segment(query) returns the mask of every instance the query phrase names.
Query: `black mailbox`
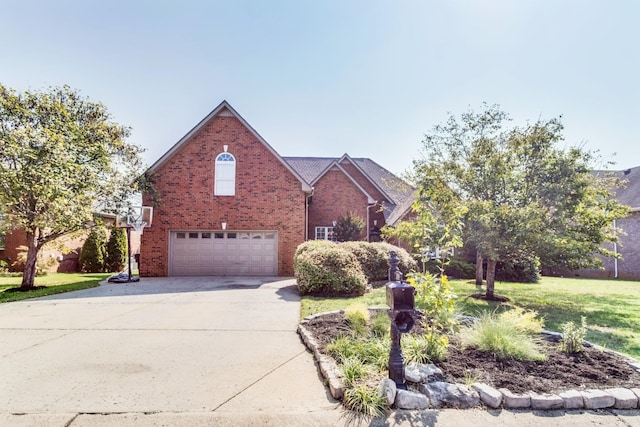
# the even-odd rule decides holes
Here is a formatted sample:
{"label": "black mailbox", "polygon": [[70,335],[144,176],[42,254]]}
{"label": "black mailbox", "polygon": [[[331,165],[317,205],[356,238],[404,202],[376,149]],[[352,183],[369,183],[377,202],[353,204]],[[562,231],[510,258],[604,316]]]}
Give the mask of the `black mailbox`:
{"label": "black mailbox", "polygon": [[389,282],[386,286],[386,302],[392,311],[413,311],[415,307],[415,288],[405,283],[399,282]]}

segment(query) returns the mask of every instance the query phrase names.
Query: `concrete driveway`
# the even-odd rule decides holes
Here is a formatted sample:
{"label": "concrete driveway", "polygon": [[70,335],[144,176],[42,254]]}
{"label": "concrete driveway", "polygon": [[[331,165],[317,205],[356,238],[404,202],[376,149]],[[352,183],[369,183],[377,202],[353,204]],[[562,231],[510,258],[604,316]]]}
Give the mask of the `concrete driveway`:
{"label": "concrete driveway", "polygon": [[293,280],[277,278],[145,278],[135,284],[104,284],[97,288],[32,300],[0,305],[0,414],[85,413],[225,412],[310,412],[335,408],[338,404],[331,399],[318,377],[312,357],[305,349],[296,333],[299,313],[299,300]]}

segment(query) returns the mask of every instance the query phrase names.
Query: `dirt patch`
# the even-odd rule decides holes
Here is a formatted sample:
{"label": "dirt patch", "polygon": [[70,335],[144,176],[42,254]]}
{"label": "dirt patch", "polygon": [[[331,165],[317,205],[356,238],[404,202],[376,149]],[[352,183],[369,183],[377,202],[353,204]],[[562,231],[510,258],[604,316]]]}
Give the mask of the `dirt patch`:
{"label": "dirt patch", "polygon": [[[631,367],[628,360],[619,354],[587,346],[582,353],[566,354],[558,349],[559,337],[541,334],[540,338],[543,351],[547,356],[547,360],[540,362],[525,362],[514,360],[498,360],[491,353],[469,348],[463,350],[453,338],[446,361],[435,363],[442,369],[445,381],[464,384],[470,379],[488,384],[496,388],[506,388],[515,393],[524,393],[530,391],[541,393],[552,393],[570,390],[603,389],[616,387],[633,388],[640,388],[640,374]],[[305,326],[312,333],[322,352],[326,354],[325,346],[341,335],[348,333],[349,329],[341,313],[332,313],[319,316],[309,321]]]}

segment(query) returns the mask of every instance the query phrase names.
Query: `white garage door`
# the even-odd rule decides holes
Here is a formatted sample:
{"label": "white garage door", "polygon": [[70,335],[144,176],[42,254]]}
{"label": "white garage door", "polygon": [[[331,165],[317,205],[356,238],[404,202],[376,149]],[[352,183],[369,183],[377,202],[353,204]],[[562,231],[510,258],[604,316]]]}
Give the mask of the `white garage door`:
{"label": "white garage door", "polygon": [[172,231],[171,236],[170,254],[171,266],[170,275],[175,276],[231,275],[266,276],[277,276],[277,233],[273,231],[254,231],[250,232],[238,231]]}

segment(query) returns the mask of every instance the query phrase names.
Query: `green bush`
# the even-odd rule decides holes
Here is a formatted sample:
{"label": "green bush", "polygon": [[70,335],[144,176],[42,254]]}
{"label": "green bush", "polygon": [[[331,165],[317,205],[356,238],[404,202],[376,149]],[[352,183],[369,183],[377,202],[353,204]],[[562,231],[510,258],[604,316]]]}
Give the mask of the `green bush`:
{"label": "green bush", "polygon": [[307,252],[322,248],[331,247],[335,247],[336,243],[330,241],[324,240],[309,240],[299,245],[296,250],[294,254],[294,263],[299,256]]}
{"label": "green bush", "polygon": [[527,283],[537,283],[540,279],[540,263],[538,257],[532,257],[526,256],[520,258],[498,263],[496,267],[496,275],[495,279],[499,281]]}
{"label": "green bush", "polygon": [[370,387],[366,384],[359,384],[345,389],[343,401],[344,405],[347,409],[364,415],[365,416],[374,418],[384,416],[387,409],[386,400],[381,391],[377,388]]}
{"label": "green bush", "polygon": [[104,272],[106,251],[106,233],[104,227],[100,226],[96,226],[91,231],[88,237],[83,244],[80,255],[79,260],[81,271],[89,273]]}
{"label": "green bush", "polygon": [[354,241],[359,240],[362,231],[364,227],[364,220],[352,212],[348,212],[348,214],[339,218],[338,219],[334,228],[334,231],[337,241],[341,242]]}
{"label": "green bush", "polygon": [[388,270],[389,266],[388,262],[389,254],[384,254],[379,247],[371,243],[361,241],[357,242],[349,242],[341,243],[340,247],[352,253],[358,260],[365,275],[370,283],[375,281],[386,280],[388,275]]}
{"label": "green bush", "polygon": [[307,250],[296,256],[294,260],[295,275],[299,292],[303,295],[308,294],[330,296],[363,295],[367,287],[367,280],[358,261],[354,255],[348,251],[341,248],[337,245],[332,244],[329,246],[319,247],[313,250]]}
{"label": "green bush", "polygon": [[109,239],[106,246],[106,253],[105,268],[107,272],[118,272],[122,270],[126,264],[127,254],[127,240],[125,228],[114,227],[111,231]]}

